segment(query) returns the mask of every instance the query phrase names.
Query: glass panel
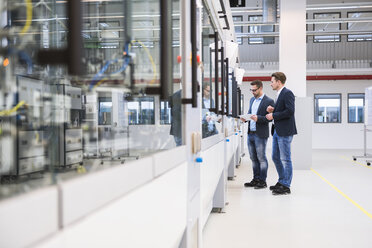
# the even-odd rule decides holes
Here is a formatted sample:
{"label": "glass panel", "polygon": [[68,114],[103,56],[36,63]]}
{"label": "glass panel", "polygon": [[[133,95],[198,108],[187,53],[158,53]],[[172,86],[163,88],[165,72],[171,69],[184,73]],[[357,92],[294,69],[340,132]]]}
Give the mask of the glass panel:
{"label": "glass panel", "polygon": [[[63,180],[76,177],[112,166],[120,166],[125,160],[134,160],[165,149],[170,149],[182,144],[182,117],[179,64],[180,28],[179,0],[173,0],[173,52],[174,92],[169,102],[161,102],[159,95],[146,95],[144,89],[153,86],[159,87],[160,71],[160,0],[128,1],[82,1],[82,22],[83,56],[82,63],[86,72],[81,76],[68,75],[67,65],[61,64],[40,65],[37,61],[39,49],[68,49],[67,1],[32,1],[14,0],[0,5],[2,11],[0,21],[1,40],[0,45],[0,155],[0,199]],[[68,50],[61,50],[60,56]]]}
{"label": "glass panel", "polygon": [[233,87],[234,73],[233,68],[230,67],[229,70],[227,86],[227,98],[228,98],[227,102],[228,102],[227,106],[227,110],[228,116],[232,116],[232,108],[233,110],[232,103],[232,95],[233,97],[232,91]]}
{"label": "glass panel", "polygon": [[[214,40],[215,29],[205,8],[203,8],[203,13],[202,24],[203,28],[202,35],[202,44],[203,48],[202,53],[203,66],[202,75],[203,79],[202,92],[202,137],[205,138],[217,134],[218,132],[216,125],[216,123],[220,120],[213,109],[216,108],[215,103],[216,102],[215,95],[215,82],[216,78],[215,71],[215,38]],[[217,56],[219,54],[217,51]]]}
{"label": "glass panel", "polygon": [[171,108],[169,102],[170,101],[161,101],[160,112],[160,124],[171,124]]}
{"label": "glass panel", "polygon": [[[249,33],[254,33],[252,34],[259,33],[270,32],[274,32],[274,25],[257,25],[255,26],[249,26]],[[248,39],[248,43],[251,44],[274,44],[275,42],[275,37],[253,37]],[[262,15],[256,15],[252,16],[249,16],[249,21],[260,22],[264,21]]]}
{"label": "glass panel", "polygon": [[364,94],[360,93],[362,94],[348,94],[348,122],[351,123],[363,123],[364,121]]}
{"label": "glass panel", "polygon": [[173,76],[174,80],[173,89],[173,95],[169,98],[168,108],[165,104],[164,110],[167,110],[167,114],[170,107],[170,115],[171,116],[167,117],[168,122],[170,117],[170,130],[168,125],[164,127],[166,127],[169,134],[173,136],[173,140],[176,146],[184,145],[182,134],[183,123],[182,116],[182,105],[181,101],[182,97],[181,74],[181,62],[180,37],[180,24],[181,26],[180,17],[180,0],[173,0],[173,29],[172,27],[173,35]]}
{"label": "glass panel", "polygon": [[141,97],[139,98],[135,98],[134,100],[128,101],[129,120],[129,124],[132,125],[146,125],[155,124],[155,114],[154,110],[155,106],[154,104],[155,102],[154,97]]}
{"label": "glass panel", "polygon": [[[349,22],[347,26],[348,30],[357,31],[370,31],[372,28],[372,23],[370,22]],[[368,34],[349,34],[348,37],[348,41],[372,41],[372,34],[370,33]],[[372,12],[348,12],[347,14],[348,18],[371,18],[372,16]]]}
{"label": "glass panel", "polygon": [[222,59],[222,54],[221,47],[224,47],[224,45],[221,39],[219,37],[218,41],[219,45],[219,51],[218,51],[216,56],[218,57],[218,64],[217,62],[218,70],[218,76],[217,80],[218,86],[218,106],[216,106],[218,112],[222,111],[221,102],[222,104],[222,98],[221,94],[222,86],[222,70],[221,61],[223,58]]}
{"label": "glass panel", "polygon": [[99,113],[98,115],[99,119],[98,124],[101,125],[111,125],[112,103],[112,99],[110,98],[99,98]]}
{"label": "glass panel", "polygon": [[[323,31],[327,32],[334,31],[339,31],[340,29],[340,24],[338,23],[323,23],[319,24],[314,24],[314,31]],[[340,35],[315,35],[314,38],[314,42],[339,42],[340,40]],[[340,18],[340,13],[318,13],[314,14],[314,19],[335,19]]]}
{"label": "glass panel", "polygon": [[314,122],[319,123],[340,123],[341,121],[341,95],[339,94],[316,94],[315,97],[315,118]]}
{"label": "glass panel", "polygon": [[[48,144],[55,142],[50,127],[52,122],[69,115],[73,121],[65,124],[72,126],[79,117],[72,112],[54,112],[57,105],[51,95],[51,89],[47,80],[49,75],[45,68],[36,64],[38,51],[42,48],[66,47],[62,42],[57,43],[58,37],[52,40],[49,34],[49,30],[55,30],[65,23],[60,20],[56,22],[54,9],[55,3],[42,4],[37,5],[31,1],[21,1],[0,1],[0,127],[0,199],[8,197],[40,187],[44,185],[49,185],[53,183],[51,173],[43,173],[50,170],[51,156]],[[72,94],[68,99],[75,99],[76,95]]]}

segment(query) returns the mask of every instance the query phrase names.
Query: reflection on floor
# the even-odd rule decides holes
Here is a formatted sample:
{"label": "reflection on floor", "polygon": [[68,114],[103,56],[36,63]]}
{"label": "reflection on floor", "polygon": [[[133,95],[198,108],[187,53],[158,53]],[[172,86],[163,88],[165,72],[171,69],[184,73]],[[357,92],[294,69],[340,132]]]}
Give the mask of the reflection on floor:
{"label": "reflection on floor", "polygon": [[[268,188],[259,190],[243,187],[244,182],[250,181],[252,177],[251,163],[248,157],[242,158],[242,165],[236,172],[236,178],[228,184],[228,204],[225,209],[225,213],[212,213],[203,231],[203,248],[230,248],[265,247],[274,248],[338,247],[372,247],[372,196],[372,167],[366,166],[365,160],[352,161],[352,155],[362,154],[362,151],[338,150],[313,150],[313,170],[295,170],[291,189],[293,194],[284,196],[273,196]],[[269,158],[268,185],[274,185],[277,180],[277,173]],[[330,184],[324,181],[320,176],[327,180]],[[338,189],[332,188],[330,183]]]}

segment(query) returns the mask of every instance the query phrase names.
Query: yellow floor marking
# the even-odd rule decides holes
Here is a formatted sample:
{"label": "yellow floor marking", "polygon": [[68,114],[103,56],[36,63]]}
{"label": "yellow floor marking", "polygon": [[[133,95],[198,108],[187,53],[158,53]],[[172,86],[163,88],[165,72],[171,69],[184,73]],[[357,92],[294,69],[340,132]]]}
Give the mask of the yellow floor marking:
{"label": "yellow floor marking", "polygon": [[357,203],[340,190],[335,186],[319,174],[318,172],[311,168],[312,171],[317,175],[324,181],[340,194],[349,201],[360,210],[370,218],[372,219],[372,214],[367,211]]}
{"label": "yellow floor marking", "polygon": [[368,166],[357,161],[355,161],[344,156],[339,156],[344,159],[352,162],[363,166],[367,168],[372,169],[372,167],[370,166]]}

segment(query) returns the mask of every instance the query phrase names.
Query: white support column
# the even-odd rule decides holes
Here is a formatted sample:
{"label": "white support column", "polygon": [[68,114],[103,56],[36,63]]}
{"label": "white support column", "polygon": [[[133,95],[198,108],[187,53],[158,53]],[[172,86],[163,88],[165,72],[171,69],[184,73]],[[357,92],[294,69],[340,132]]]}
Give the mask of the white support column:
{"label": "white support column", "polygon": [[306,0],[282,0],[280,7],[280,19],[279,54],[279,71],[285,73],[287,77],[286,87],[292,90],[297,97],[306,97]]}
{"label": "white support column", "polygon": [[285,86],[294,92],[296,99],[296,108],[295,116],[298,133],[293,139],[292,148],[293,169],[310,169],[312,162],[312,99],[306,96],[306,0],[281,0],[280,9],[280,26],[279,49],[279,70],[287,75]]}

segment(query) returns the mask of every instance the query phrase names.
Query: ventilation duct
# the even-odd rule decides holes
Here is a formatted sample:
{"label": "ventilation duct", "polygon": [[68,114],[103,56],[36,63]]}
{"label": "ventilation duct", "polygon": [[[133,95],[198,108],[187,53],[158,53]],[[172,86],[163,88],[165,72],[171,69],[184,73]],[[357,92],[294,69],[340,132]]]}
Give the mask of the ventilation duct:
{"label": "ventilation duct", "polygon": [[277,21],[277,0],[263,0],[263,22],[276,23]]}

